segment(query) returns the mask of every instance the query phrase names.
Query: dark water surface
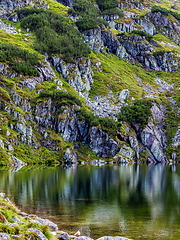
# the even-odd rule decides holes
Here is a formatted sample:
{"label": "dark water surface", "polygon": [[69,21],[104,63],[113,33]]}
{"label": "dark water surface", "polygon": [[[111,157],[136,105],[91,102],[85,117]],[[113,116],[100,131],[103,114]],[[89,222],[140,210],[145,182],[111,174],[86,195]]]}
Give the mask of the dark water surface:
{"label": "dark water surface", "polygon": [[84,234],[95,239],[104,235],[123,236],[135,239],[180,239],[180,165],[175,166],[165,165],[157,164],[159,165],[129,165],[92,167],[80,165],[69,169],[58,168],[37,170],[12,172],[0,170],[0,189],[8,195],[23,211],[36,214],[40,217],[44,218],[48,218],[58,224],[60,230],[66,231],[69,233],[75,233],[78,229]]}

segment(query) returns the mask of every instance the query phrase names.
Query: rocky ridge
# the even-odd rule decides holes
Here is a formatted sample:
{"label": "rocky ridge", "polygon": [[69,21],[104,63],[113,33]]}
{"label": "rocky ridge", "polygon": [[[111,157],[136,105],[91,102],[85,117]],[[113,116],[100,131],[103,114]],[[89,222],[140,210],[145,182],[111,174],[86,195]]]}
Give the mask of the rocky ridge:
{"label": "rocky ridge", "polygon": [[[1,103],[1,110],[11,116],[12,120],[8,122],[6,136],[1,139],[1,145],[5,144],[5,149],[13,153],[17,145],[22,144],[31,146],[35,149],[39,149],[42,146],[51,151],[61,151],[59,140],[53,139],[49,131],[55,131],[55,134],[62,136],[64,142],[81,142],[88,145],[99,157],[113,157],[114,161],[123,162],[139,159],[143,151],[148,152],[148,160],[155,162],[167,161],[164,151],[166,148],[166,124],[164,120],[157,122],[157,113],[166,118],[166,106],[158,105],[154,102],[152,109],[152,118],[150,118],[148,124],[142,129],[135,123],[125,128],[125,133],[119,131],[120,139],[125,142],[120,144],[118,139],[114,139],[110,136],[98,126],[90,126],[87,119],[81,120],[76,111],[81,108],[77,103],[72,106],[59,106],[57,102],[51,97],[32,103],[32,97],[27,98],[18,93],[19,89],[23,90],[27,88],[35,94],[40,94],[44,89],[41,85],[47,82],[47,84],[54,84],[55,89],[64,92],[68,93],[67,82],[74,89],[92,112],[99,117],[110,117],[116,120],[116,116],[123,106],[134,103],[135,97],[130,97],[131,93],[126,87],[115,95],[111,88],[106,97],[98,95],[91,98],[88,96],[94,83],[94,75],[90,58],[76,58],[73,63],[67,63],[59,56],[49,56],[46,54],[41,67],[36,67],[40,75],[39,77],[26,77],[13,71],[9,71],[9,65],[4,63],[0,63],[0,70],[1,76],[11,79],[18,78],[17,82],[11,89],[8,102]],[[138,61],[146,71],[156,70],[155,71],[175,72],[179,70],[177,54],[167,51],[156,54],[156,48],[158,44],[152,40],[147,40],[145,36],[141,36],[138,34],[123,34],[117,35],[103,26],[99,26],[98,29],[92,29],[84,31],[85,42],[89,45],[91,49],[106,56],[111,52],[116,55],[121,59],[128,60],[134,66]],[[103,19],[109,23],[112,29],[121,30],[124,32],[132,32],[137,26],[137,24],[141,25],[141,30],[153,36],[157,31],[161,31],[158,27],[166,20],[168,26],[172,23],[163,16],[150,12],[143,18],[139,18],[136,15],[130,16],[127,11],[125,17],[133,19],[130,23],[124,22],[125,23],[118,22],[120,17],[104,15]],[[138,86],[144,90],[146,98],[158,99],[158,95],[170,91],[175,91],[175,86],[157,77],[154,80],[159,87],[153,86],[145,82],[135,74],[135,78]],[[64,161],[69,161],[76,162],[78,158],[76,150],[71,147],[65,149]],[[178,106],[174,98],[168,97],[173,110],[177,111],[177,116],[179,111]],[[2,23],[2,29],[6,32],[22,34],[13,27],[10,32],[8,30],[8,25]],[[20,8],[24,6],[20,1],[18,6],[13,1],[9,10],[13,11],[15,7]],[[103,71],[100,60],[95,65],[99,72]],[[6,0],[2,4],[4,9],[8,9]],[[60,75],[61,80],[54,71],[53,66]],[[19,21],[14,17],[10,17],[14,22]],[[178,141],[178,132],[173,141]],[[140,3],[137,8],[145,8]],[[7,118],[2,116],[2,123]],[[36,132],[41,136],[37,137]],[[43,4],[43,2],[38,2],[38,4]],[[4,90],[6,86],[2,84]],[[127,123],[122,123],[124,127]],[[31,6],[31,2],[27,3]],[[17,136],[13,136],[15,132]],[[172,29],[175,29],[174,24]]]}

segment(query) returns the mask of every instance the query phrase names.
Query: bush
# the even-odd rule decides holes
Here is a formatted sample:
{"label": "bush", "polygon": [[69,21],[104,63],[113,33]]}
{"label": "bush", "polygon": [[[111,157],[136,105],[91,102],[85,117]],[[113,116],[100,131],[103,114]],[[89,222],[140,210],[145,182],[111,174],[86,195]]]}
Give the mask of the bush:
{"label": "bush", "polygon": [[59,107],[63,105],[74,105],[76,104],[80,106],[82,105],[81,101],[74,95],[72,93],[61,91],[63,90],[52,90],[52,91],[48,89],[49,90],[45,90],[40,93],[39,98],[51,97],[53,100],[58,101],[58,105]]}
{"label": "bush", "polygon": [[102,18],[98,18],[97,20],[97,24],[100,25],[104,25],[105,27],[109,27],[109,23]]}
{"label": "bush", "polygon": [[134,122],[139,123],[143,126],[147,124],[148,122],[149,117],[152,115],[151,110],[152,104],[150,101],[144,100],[138,100],[133,104],[135,105],[130,106],[126,106],[121,108],[121,112],[117,115],[119,121],[124,121],[129,123],[130,124]]}
{"label": "bush", "polygon": [[94,126],[98,126],[109,135],[114,137],[117,136],[117,133],[121,125],[122,124],[117,122],[113,119],[111,119],[107,117],[103,118],[99,118],[101,117],[95,115],[91,112],[84,108],[81,108],[76,110],[77,114],[78,114],[79,120],[84,120],[88,123],[90,127]]}
{"label": "bush", "polygon": [[151,40],[153,36],[150,34],[140,30],[134,30],[130,33],[135,34],[142,36],[145,36],[146,40],[149,41]]}
{"label": "bush", "polygon": [[95,20],[88,18],[83,18],[79,19],[76,23],[76,24],[78,28],[81,32],[89,29],[93,29],[98,27],[97,22],[97,20]]}
{"label": "bush", "polygon": [[161,50],[153,52],[153,56],[156,57],[163,56],[165,52],[164,50]]}
{"label": "bush", "polygon": [[152,13],[156,12],[160,12],[165,15],[168,15],[169,12],[170,11],[162,7],[156,5],[152,7],[151,10]]}
{"label": "bush", "polygon": [[91,18],[95,20],[100,13],[100,9],[99,11],[98,7],[94,6],[93,3],[87,0],[74,0],[72,8],[71,7],[68,11],[68,14],[77,15],[81,15],[79,16]]}
{"label": "bush", "polygon": [[121,18],[124,17],[124,14],[122,10],[116,7],[117,8],[113,8],[105,10],[100,14],[104,15],[117,15]]}
{"label": "bush", "polygon": [[12,68],[13,69],[19,73],[23,73],[26,77],[27,75],[32,76],[39,76],[39,73],[35,67],[34,68],[35,65],[40,66],[39,60],[40,60],[38,56],[35,54],[33,54],[28,51],[18,47],[11,44],[5,43],[0,43],[0,62],[4,62],[9,61]]}
{"label": "bush", "polygon": [[180,14],[176,12],[169,10],[165,8],[163,8],[159,6],[155,6],[157,5],[153,6],[151,9],[151,12],[154,12],[152,13],[157,12],[161,12],[162,14],[168,16],[166,15],[170,14],[176,18],[178,20],[180,20]]}
{"label": "bush", "polygon": [[97,4],[98,4],[101,11],[103,11],[107,9],[114,8],[116,8],[118,4],[117,0],[96,0]]}
{"label": "bush", "polygon": [[36,11],[31,11],[27,10],[25,11],[20,9],[19,14],[25,14],[25,17],[21,21],[21,26],[25,28],[30,28],[30,30],[35,32],[39,40],[39,44],[33,45],[37,50],[42,53],[46,52],[49,54],[61,54],[62,58],[69,61],[73,58],[76,57],[88,56],[90,52],[90,48],[84,43],[84,38],[82,34],[70,24],[68,19],[61,15],[53,11],[48,10],[40,11],[37,15]]}
{"label": "bush", "polygon": [[125,32],[120,32],[122,33],[118,33],[117,36],[122,37],[125,35]]}

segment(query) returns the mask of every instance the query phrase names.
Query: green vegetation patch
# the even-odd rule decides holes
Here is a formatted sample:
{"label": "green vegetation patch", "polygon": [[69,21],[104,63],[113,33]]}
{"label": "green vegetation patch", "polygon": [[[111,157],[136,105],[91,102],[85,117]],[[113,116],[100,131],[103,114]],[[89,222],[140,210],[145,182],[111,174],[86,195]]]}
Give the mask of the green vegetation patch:
{"label": "green vegetation patch", "polygon": [[146,40],[149,41],[154,37],[152,35],[140,30],[134,30],[130,33],[135,34],[142,36],[145,36]]}
{"label": "green vegetation patch", "polygon": [[[25,232],[30,228],[35,228],[39,230],[45,235],[47,239],[55,239],[57,238],[52,236],[49,227],[46,225],[41,225],[36,223],[32,223],[32,219],[31,219],[27,217],[21,217],[23,216],[19,215],[20,211],[15,207],[13,203],[6,201],[2,198],[0,196],[0,232],[7,233],[5,234],[9,234],[12,240],[13,238],[11,235],[19,235],[19,238],[22,239],[30,239],[28,238],[34,239],[38,239],[38,236],[33,233],[29,232],[30,233]],[[4,223],[3,220],[5,218],[9,221],[7,222],[12,222],[11,219],[16,216],[20,219],[20,222],[17,222],[14,226],[12,223],[12,225]]]}
{"label": "green vegetation patch", "polygon": [[88,123],[90,127],[94,126],[98,126],[99,127],[109,135],[113,137],[116,137],[117,135],[117,133],[121,126],[121,123],[118,122],[111,118],[106,117],[102,118],[99,118],[101,117],[95,115],[90,111],[86,108],[82,108],[80,109],[76,109],[77,115],[78,113],[79,120],[84,120]]}
{"label": "green vegetation patch", "polygon": [[81,18],[83,19],[79,19],[76,23],[76,24],[78,28],[81,32],[86,30],[91,29],[98,28],[97,22],[98,21],[93,19],[87,18]]}
{"label": "green vegetation patch", "polygon": [[101,11],[105,11],[104,10],[113,8],[117,7],[118,3],[118,1],[116,0],[96,0],[97,4],[98,4]]}
{"label": "green vegetation patch", "polygon": [[155,5],[155,6],[152,7],[151,10],[152,13],[157,12],[161,12],[162,14],[167,16],[169,14],[173,16],[178,20],[180,20],[180,14],[171,10],[169,10],[160,6]]}
{"label": "green vegetation patch", "polygon": [[58,90],[50,89],[52,90],[47,89],[47,90],[42,91],[39,96],[38,98],[47,98],[51,97],[53,101],[58,101],[57,105],[58,107],[66,105],[68,105],[68,106],[77,104],[77,105],[81,106],[82,104],[80,100],[75,94],[69,92],[61,91],[63,90]]}
{"label": "green vegetation patch", "polygon": [[9,159],[10,157],[8,153],[0,146],[0,166],[4,166],[9,164]]}
{"label": "green vegetation patch", "polygon": [[71,14],[75,16],[75,15],[79,15],[83,17],[87,17],[87,16],[92,19],[97,18],[100,13],[100,11],[98,7],[94,6],[95,5],[91,2],[87,0],[76,0],[72,2],[74,3],[73,4],[72,8],[69,8],[68,10],[68,14]]}
{"label": "green vegetation patch", "polygon": [[5,43],[0,43],[0,62],[9,62],[12,69],[19,73],[23,73],[26,77],[27,75],[32,76],[39,76],[39,73],[35,66],[40,66],[39,58],[38,55],[30,53],[29,51],[23,49],[11,44]]}
{"label": "green vegetation patch", "polygon": [[124,17],[124,14],[122,10],[116,7],[115,8],[107,9],[101,12],[103,13],[100,14],[105,15],[116,15],[120,17],[120,18]]}
{"label": "green vegetation patch", "polygon": [[25,8],[18,12],[19,15],[25,17],[21,21],[21,26],[26,29],[28,28],[32,31],[34,31],[40,42],[35,45],[35,49],[41,53],[56,54],[61,54],[62,58],[68,62],[72,62],[72,58],[85,56],[86,57],[89,55],[90,51],[89,47],[84,43],[84,38],[82,34],[70,24],[68,19],[61,15],[53,11],[41,9],[34,9],[36,8],[31,9]]}
{"label": "green vegetation patch", "polygon": [[129,123],[130,124],[134,122],[139,123],[143,126],[147,124],[148,122],[149,117],[152,115],[151,110],[152,104],[150,101],[144,100],[138,100],[133,104],[135,105],[130,106],[126,106],[121,108],[121,112],[117,115],[119,121],[124,121]]}

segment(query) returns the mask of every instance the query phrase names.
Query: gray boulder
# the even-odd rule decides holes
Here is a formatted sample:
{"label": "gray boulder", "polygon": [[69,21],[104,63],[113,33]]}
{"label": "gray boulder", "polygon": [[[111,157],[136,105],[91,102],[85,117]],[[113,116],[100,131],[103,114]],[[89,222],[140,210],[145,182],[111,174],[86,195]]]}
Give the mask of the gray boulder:
{"label": "gray boulder", "polygon": [[66,232],[64,232],[58,235],[57,236],[58,239],[63,240],[70,240],[69,234]]}
{"label": "gray boulder", "polygon": [[11,221],[15,223],[18,222],[20,222],[20,219],[16,216],[12,218]]}
{"label": "gray boulder", "polygon": [[[39,240],[47,240],[47,239],[43,233],[39,230],[35,228],[29,228],[28,230],[27,228],[26,234],[29,236],[31,232],[36,234],[38,239]],[[32,239],[30,238],[32,237],[28,238],[28,239]]]}
{"label": "gray boulder", "polygon": [[4,240],[9,239],[11,239],[9,235],[5,233],[0,233],[0,239]]}

